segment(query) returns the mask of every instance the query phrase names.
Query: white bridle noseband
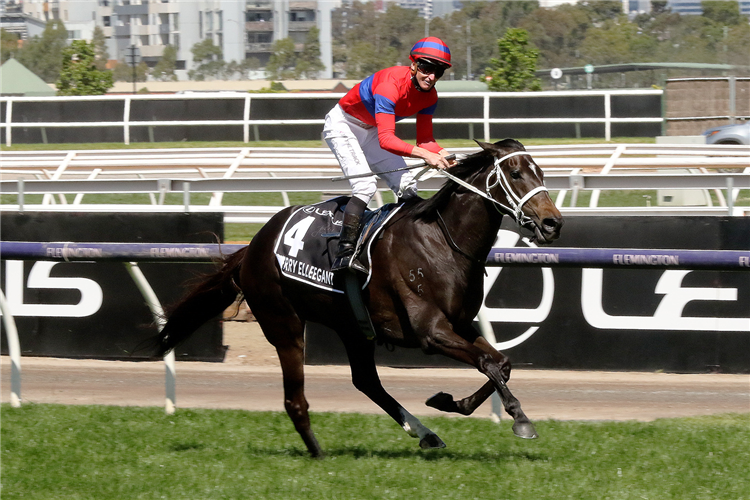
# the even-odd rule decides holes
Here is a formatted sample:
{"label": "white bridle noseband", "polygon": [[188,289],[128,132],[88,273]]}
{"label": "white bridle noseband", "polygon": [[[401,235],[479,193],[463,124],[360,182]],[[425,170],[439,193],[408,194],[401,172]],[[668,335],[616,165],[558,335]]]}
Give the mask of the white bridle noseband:
{"label": "white bridle noseband", "polygon": [[[544,185],[539,186],[531,190],[520,199],[511,188],[510,182],[505,174],[502,170],[501,165],[504,161],[515,156],[530,155],[527,151],[516,151],[494,160],[494,171],[487,176],[486,183],[486,192],[483,192],[474,186],[443,170],[440,173],[457,183],[494,203],[497,209],[502,213],[513,216],[517,224],[523,226],[532,222],[531,218],[525,215],[522,210],[525,203],[534,196],[539,193],[548,191]],[[490,190],[499,185],[500,185],[510,206],[506,206],[492,197]],[[492,182],[493,174],[496,179]]]}

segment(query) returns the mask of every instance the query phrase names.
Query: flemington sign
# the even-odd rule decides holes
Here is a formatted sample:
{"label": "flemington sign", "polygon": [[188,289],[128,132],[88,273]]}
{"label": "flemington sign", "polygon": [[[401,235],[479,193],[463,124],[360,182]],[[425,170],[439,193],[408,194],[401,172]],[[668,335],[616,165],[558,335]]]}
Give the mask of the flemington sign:
{"label": "flemington sign", "polygon": [[[141,293],[122,262],[132,260],[141,262],[140,268],[164,306],[174,303],[183,292],[182,284],[205,270],[205,263],[212,255],[206,245],[223,233],[222,214],[150,214],[34,213],[2,213],[3,240],[1,252],[0,274],[4,277],[1,284],[18,328],[21,348],[25,355],[138,360],[132,350],[145,339],[156,333],[152,315]],[[177,352],[178,359],[221,361],[224,355],[221,326],[217,318],[202,328],[196,336]],[[225,253],[233,252],[233,245],[220,245],[220,250]],[[3,352],[7,352],[6,339],[2,336]],[[122,258],[123,252],[128,252],[129,259]],[[50,240],[61,243],[41,243]]]}
{"label": "flemington sign", "polygon": [[[488,260],[485,299],[479,318],[488,321],[498,348],[508,351],[515,366],[532,366],[541,368],[659,370],[691,372],[711,371],[750,372],[750,277],[749,220],[737,217],[568,217],[559,247],[538,248],[509,225],[502,228]],[[190,262],[236,251],[241,245],[110,243],[41,243],[18,241],[3,244],[3,286],[14,315],[19,319],[24,351],[34,354],[112,358],[124,357],[150,330],[151,317],[137,289],[120,263],[123,250],[135,252],[138,260],[153,262],[142,266],[164,303],[177,299],[182,282],[194,274],[183,264],[156,264],[168,259]],[[345,362],[345,354],[336,351],[337,341],[321,336],[314,329],[308,330],[308,362]],[[144,222],[119,224],[103,219],[94,225],[81,219],[86,234],[75,234],[80,240],[96,241],[126,234],[132,225],[142,227]],[[220,326],[214,322],[202,346],[186,357],[220,360],[223,355]],[[413,351],[379,352],[380,363],[431,365]],[[194,231],[167,223],[168,213],[162,221],[151,222],[151,227],[171,226],[176,232],[156,230],[161,238],[175,238]],[[18,260],[13,258],[30,251],[63,262]],[[21,225],[4,224],[4,229],[17,232]],[[43,230],[44,236],[53,239],[55,230]],[[40,239],[39,233],[27,239]]]}
{"label": "flemington sign", "polygon": [[[560,243],[578,248],[538,248],[509,226],[501,230],[496,244],[488,259],[499,267],[488,267],[482,316],[491,323],[499,348],[508,350],[514,363],[544,368],[665,370],[694,372],[707,370],[750,371],[750,287],[750,249],[750,222],[742,218],[690,217],[669,218],[653,217],[574,217],[567,220]],[[641,249],[622,249],[629,244]],[[710,249],[723,249],[712,254]]]}

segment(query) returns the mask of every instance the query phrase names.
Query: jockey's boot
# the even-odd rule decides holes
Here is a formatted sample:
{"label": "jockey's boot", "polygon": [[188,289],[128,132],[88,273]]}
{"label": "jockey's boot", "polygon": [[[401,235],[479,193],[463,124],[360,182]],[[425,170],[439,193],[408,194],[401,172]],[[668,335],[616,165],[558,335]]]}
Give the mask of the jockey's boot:
{"label": "jockey's boot", "polygon": [[339,244],[336,256],[331,269],[334,272],[350,268],[366,274],[367,270],[354,256],[357,241],[359,234],[362,216],[367,204],[359,198],[352,197],[346,206],[343,220],[343,224],[339,239]]}

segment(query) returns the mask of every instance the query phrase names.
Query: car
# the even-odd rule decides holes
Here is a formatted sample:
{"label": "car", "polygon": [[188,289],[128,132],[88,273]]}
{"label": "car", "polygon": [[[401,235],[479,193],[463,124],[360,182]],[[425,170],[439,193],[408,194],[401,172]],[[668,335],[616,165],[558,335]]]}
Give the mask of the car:
{"label": "car", "polygon": [[705,137],[706,144],[725,144],[750,145],[750,121],[742,123],[721,126],[705,130],[702,135]]}

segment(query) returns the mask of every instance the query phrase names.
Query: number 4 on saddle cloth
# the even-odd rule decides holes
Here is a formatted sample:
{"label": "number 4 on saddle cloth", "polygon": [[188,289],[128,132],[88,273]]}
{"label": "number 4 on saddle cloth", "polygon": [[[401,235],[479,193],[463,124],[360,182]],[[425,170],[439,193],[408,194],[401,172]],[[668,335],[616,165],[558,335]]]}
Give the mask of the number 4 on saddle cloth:
{"label": "number 4 on saddle cloth", "polygon": [[[304,206],[295,210],[287,220],[275,245],[275,252],[282,274],[286,277],[323,289],[339,293],[345,293],[344,280],[334,279],[331,267],[337,251],[344,210],[349,197],[338,197],[317,204]],[[402,207],[398,204],[388,204],[375,211],[365,210],[362,227],[356,248],[355,255],[368,270],[368,274],[361,288],[366,288],[369,283],[372,272],[369,265],[371,248],[388,220]]]}
{"label": "number 4 on saddle cloth", "polygon": [[349,197],[339,197],[316,204],[300,207],[291,214],[284,226],[275,245],[275,254],[283,276],[322,289],[337,293],[346,293],[348,300],[361,331],[370,339],[375,337],[374,329],[367,310],[362,300],[361,289],[366,288],[373,273],[369,263],[372,247],[388,221],[398,212],[402,205],[398,204],[388,204],[375,211],[365,210],[362,226],[354,254],[368,271],[367,277],[362,285],[357,272],[334,273],[330,270],[338,248],[338,241],[341,230],[344,210]]}

